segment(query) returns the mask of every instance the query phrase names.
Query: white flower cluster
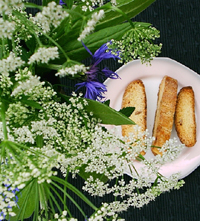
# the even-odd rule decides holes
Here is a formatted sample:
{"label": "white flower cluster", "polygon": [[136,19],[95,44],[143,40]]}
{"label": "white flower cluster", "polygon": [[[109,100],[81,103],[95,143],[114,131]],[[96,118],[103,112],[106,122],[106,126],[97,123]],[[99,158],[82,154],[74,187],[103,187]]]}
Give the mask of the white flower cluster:
{"label": "white flower cluster", "polygon": [[2,96],[8,94],[6,95],[10,94],[10,91],[7,89],[12,88],[10,87],[14,84],[13,83],[10,78],[9,76],[4,75],[0,75],[0,87],[2,90],[1,94]]}
{"label": "white flower cluster", "polygon": [[57,212],[54,216],[54,220],[52,221],[79,221],[75,218],[72,218],[72,217],[68,219],[66,218],[67,214],[67,211],[64,210],[60,216]]}
{"label": "white flower cluster", "polygon": [[53,60],[59,57],[59,55],[58,48],[56,47],[50,47],[46,48],[44,47],[40,47],[29,59],[28,65],[29,64],[31,64],[36,62],[47,63],[51,60]]}
{"label": "white flower cluster", "polygon": [[84,29],[80,35],[77,40],[80,41],[81,41],[88,35],[93,31],[94,31],[95,27],[98,21],[99,22],[104,16],[104,10],[101,10],[98,12],[93,13],[91,19],[89,20],[88,21],[85,27],[84,28]]}
{"label": "white flower cluster", "polygon": [[124,204],[120,204],[119,200],[114,202],[110,204],[106,203],[103,203],[99,210],[92,216],[87,220],[90,221],[104,221],[106,216],[107,218],[108,216],[108,220],[111,220],[112,217],[112,221],[117,221],[115,220],[121,221],[125,221],[125,219],[119,218],[117,213],[115,213],[117,209],[118,211],[118,213],[122,211],[128,210],[127,209],[127,205]]}
{"label": "white flower cluster", "polygon": [[43,139],[50,139],[54,137],[58,138],[60,136],[57,132],[55,128],[53,128],[53,126],[56,121],[57,120],[52,117],[47,120],[36,121],[32,122],[31,127],[31,131],[34,135],[39,136],[37,135],[42,135],[43,137]]}
{"label": "white flower cluster", "polygon": [[[101,6],[105,3],[104,2],[103,0],[83,0],[81,1],[85,4],[82,6],[82,11],[88,11],[86,10],[93,11],[95,7],[96,6]],[[113,5],[116,5],[116,3],[117,5],[116,0],[112,0],[109,2]]]}
{"label": "white flower cluster", "polygon": [[17,8],[22,7],[24,6],[23,1],[24,0],[0,0],[0,14],[6,13],[4,14],[8,15],[12,12],[14,8],[19,7]]}
{"label": "white flower cluster", "polygon": [[13,33],[15,30],[15,25],[14,21],[10,22],[6,20],[5,20],[2,18],[0,18],[0,37],[1,39],[5,38],[12,39]]}
{"label": "white flower cluster", "polygon": [[0,72],[3,76],[4,75],[8,76],[10,71],[11,72],[12,72],[16,70],[17,68],[21,67],[24,63],[24,62],[20,57],[16,57],[13,52],[10,52],[9,56],[5,59],[0,60]]}
{"label": "white flower cluster", "polygon": [[33,88],[34,89],[37,86],[41,84],[45,84],[42,82],[40,82],[40,77],[36,76],[30,76],[30,78],[23,82],[20,81],[18,86],[14,89],[11,95],[12,96],[17,96],[18,94],[22,94],[22,93],[26,95],[31,92]]}
{"label": "white flower cluster", "polygon": [[73,76],[78,74],[81,73],[85,73],[87,69],[88,68],[84,66],[86,65],[80,64],[82,65],[75,65],[71,67],[67,67],[63,69],[61,69],[54,75],[61,77],[69,76],[69,75]]}
{"label": "white flower cluster", "polygon": [[[129,139],[114,135],[111,131],[105,131],[99,124],[98,119],[92,118],[90,114],[86,112],[85,108],[87,101],[82,99],[78,96],[71,97],[67,103],[58,103],[52,89],[44,86],[40,79],[32,75],[28,69],[24,69],[16,74],[15,80],[17,85],[13,92],[17,96],[24,94],[32,100],[37,101],[42,107],[41,111],[25,105],[19,100],[9,106],[5,114],[8,122],[6,126],[8,129],[8,147],[6,150],[8,158],[8,164],[1,165],[1,171],[0,182],[4,181],[5,177],[10,177],[10,181],[15,186],[23,188],[26,183],[33,180],[39,184],[55,185],[52,177],[57,175],[53,168],[59,169],[64,177],[70,171],[74,177],[78,173],[80,168],[84,165],[86,172],[99,174],[99,178],[104,175],[110,180],[117,178],[117,183],[110,185],[97,178],[89,177],[86,181],[83,189],[92,195],[103,196],[111,193],[122,200],[103,205],[101,209],[93,217],[89,218],[90,221],[103,220],[103,217],[113,217],[113,220],[117,220],[117,214],[125,210],[131,206],[136,207],[140,207],[155,199],[162,192],[175,188],[179,188],[182,184],[175,175],[167,179],[161,178],[156,186],[151,187],[150,176],[153,172],[157,177],[160,161],[143,161],[147,168],[147,176],[141,175],[127,183],[121,178],[128,166],[134,168],[135,161],[140,151],[150,147],[152,142],[152,138],[148,138],[148,132],[141,133],[140,129],[136,127],[136,135]],[[174,143],[170,141],[166,145],[164,150],[170,151],[171,158],[176,155]],[[64,214],[56,215],[55,219],[62,220],[69,220]],[[141,188],[145,188],[144,192],[140,194],[136,191]],[[36,84],[30,85],[36,79]],[[22,85],[26,82],[27,87]],[[0,133],[3,135],[2,127]],[[0,137],[3,141],[3,136]]]}
{"label": "white flower cluster", "polygon": [[31,17],[31,20],[37,25],[42,28],[42,29],[44,33],[48,33],[50,31],[51,27],[51,26],[56,27],[58,27],[62,21],[64,19],[70,15],[65,11],[62,8],[62,6],[58,5],[53,1],[49,3],[48,4],[46,8],[46,6],[44,7],[43,8],[42,12],[38,12],[35,17]]}

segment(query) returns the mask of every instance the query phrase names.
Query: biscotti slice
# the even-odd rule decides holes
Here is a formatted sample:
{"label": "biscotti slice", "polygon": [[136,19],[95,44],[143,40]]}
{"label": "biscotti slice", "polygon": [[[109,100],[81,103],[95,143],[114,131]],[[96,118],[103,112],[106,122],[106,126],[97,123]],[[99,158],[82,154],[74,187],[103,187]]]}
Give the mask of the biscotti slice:
{"label": "biscotti slice", "polygon": [[157,103],[157,109],[155,115],[154,125],[153,130],[153,137],[155,137],[155,139],[152,145],[152,151],[154,155],[161,154],[161,153],[157,147],[162,147],[165,142],[170,139],[173,124],[177,97],[178,81],[168,76],[164,76],[160,84],[159,89]]}
{"label": "biscotti slice", "polygon": [[183,87],[178,94],[176,109],[175,114],[175,126],[177,133],[178,136],[180,140],[185,146],[190,147],[194,146],[196,142],[196,128],[195,109],[195,97],[194,92],[191,86],[186,86],[188,87]]}
{"label": "biscotti slice", "polygon": [[[122,103],[122,108],[129,107],[135,107],[135,109],[129,118],[135,122],[137,124],[135,125],[122,125],[122,135],[128,137],[130,134],[135,132],[135,129],[136,125],[140,126],[140,129],[142,132],[146,130],[147,126],[147,104],[145,88],[143,82],[139,79],[131,82],[126,88],[123,96]],[[141,154],[145,154],[144,150]]]}

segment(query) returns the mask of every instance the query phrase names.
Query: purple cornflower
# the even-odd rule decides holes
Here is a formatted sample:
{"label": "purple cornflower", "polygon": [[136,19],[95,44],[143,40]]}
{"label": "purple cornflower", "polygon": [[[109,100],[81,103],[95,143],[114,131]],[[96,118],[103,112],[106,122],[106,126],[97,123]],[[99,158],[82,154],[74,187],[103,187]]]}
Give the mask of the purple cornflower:
{"label": "purple cornflower", "polygon": [[82,43],[83,45],[88,52],[92,57],[92,60],[90,68],[86,73],[86,78],[85,82],[79,83],[74,86],[78,86],[77,90],[83,87],[87,88],[86,89],[86,92],[84,97],[87,98],[95,100],[102,101],[104,97],[105,96],[103,94],[107,91],[106,86],[102,83],[99,82],[98,77],[99,74],[108,78],[114,79],[118,79],[119,77],[116,73],[106,67],[102,69],[100,69],[97,65],[104,60],[111,59],[120,59],[118,51],[115,56],[112,52],[108,47],[107,44],[103,44],[100,48],[96,50],[94,54],[89,50],[83,42]]}

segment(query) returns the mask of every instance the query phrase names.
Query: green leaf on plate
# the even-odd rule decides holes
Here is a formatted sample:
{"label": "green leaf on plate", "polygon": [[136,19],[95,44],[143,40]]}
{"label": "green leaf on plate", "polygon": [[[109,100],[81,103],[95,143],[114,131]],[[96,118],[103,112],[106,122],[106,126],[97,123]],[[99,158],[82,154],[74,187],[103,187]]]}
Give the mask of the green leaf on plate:
{"label": "green leaf on plate", "polygon": [[126,107],[122,109],[120,111],[118,111],[128,117],[130,117],[130,116],[133,112],[135,109],[135,107]]}
{"label": "green leaf on plate", "polygon": [[93,112],[93,116],[97,118],[101,119],[102,123],[101,121],[102,124],[120,125],[134,125],[135,123],[125,115],[123,113],[119,112],[112,108],[104,104],[93,100],[87,99],[88,103],[87,107],[86,105],[86,110],[89,112]]}
{"label": "green leaf on plate", "polygon": [[110,100],[107,100],[103,103],[108,106],[110,105]]}

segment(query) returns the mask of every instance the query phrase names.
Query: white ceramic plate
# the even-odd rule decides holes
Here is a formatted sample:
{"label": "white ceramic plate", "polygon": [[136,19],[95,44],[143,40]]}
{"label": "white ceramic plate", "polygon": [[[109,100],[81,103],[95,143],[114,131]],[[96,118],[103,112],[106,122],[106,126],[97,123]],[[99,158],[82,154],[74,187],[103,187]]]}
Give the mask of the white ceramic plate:
{"label": "white ceramic plate", "polygon": [[[110,100],[110,106],[117,110],[121,109],[122,96],[127,85],[132,81],[137,79],[141,79],[145,85],[147,98],[147,127],[151,134],[153,126],[154,121],[157,99],[158,88],[162,78],[166,75],[170,76],[178,80],[179,84],[178,90],[184,86],[192,86],[195,94],[196,121],[197,125],[197,142],[194,146],[189,148],[185,147],[180,155],[177,159],[172,162],[166,164],[161,167],[160,171],[164,176],[168,177],[175,173],[180,173],[180,179],[185,177],[197,168],[200,164],[200,131],[199,127],[200,123],[200,105],[198,101],[200,101],[200,76],[196,73],[183,65],[171,59],[167,58],[156,58],[151,62],[151,66],[143,64],[138,60],[135,60],[121,67],[117,72],[121,79],[109,79],[105,81],[107,88],[106,98]],[[175,129],[173,128],[171,137],[176,137],[178,138]],[[139,170],[142,165],[139,161],[136,166]],[[145,155],[153,157],[151,150]],[[130,173],[128,170],[124,172],[130,175]],[[119,126],[119,128],[119,133],[121,130]]]}

